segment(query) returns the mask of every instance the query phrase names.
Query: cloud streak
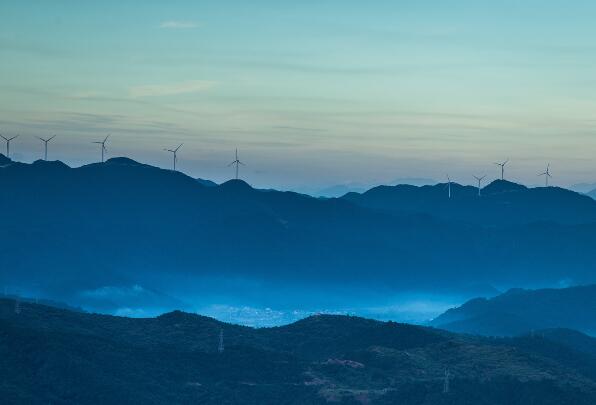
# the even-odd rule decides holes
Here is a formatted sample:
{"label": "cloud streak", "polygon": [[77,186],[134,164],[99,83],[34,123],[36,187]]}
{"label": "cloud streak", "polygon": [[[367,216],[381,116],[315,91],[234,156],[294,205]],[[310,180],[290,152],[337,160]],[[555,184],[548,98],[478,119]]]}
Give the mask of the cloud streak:
{"label": "cloud streak", "polygon": [[164,21],[160,23],[159,28],[166,29],[188,29],[197,28],[198,24],[195,22],[190,21],[168,20],[169,21]]}
{"label": "cloud streak", "polygon": [[215,82],[202,80],[192,80],[183,82],[158,85],[144,85],[131,87],[129,91],[131,98],[167,96],[201,92],[212,88],[215,84]]}

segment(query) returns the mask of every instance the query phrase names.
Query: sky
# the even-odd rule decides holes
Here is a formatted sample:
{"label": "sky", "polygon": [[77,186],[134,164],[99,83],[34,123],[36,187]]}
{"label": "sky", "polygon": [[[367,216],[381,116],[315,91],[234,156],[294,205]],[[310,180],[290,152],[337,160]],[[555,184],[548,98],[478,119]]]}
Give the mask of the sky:
{"label": "sky", "polygon": [[164,149],[184,143],[179,153],[178,168],[187,174],[222,182],[234,175],[228,165],[238,147],[243,178],[255,186],[308,191],[344,183],[372,185],[404,178],[428,178],[443,182],[447,174],[460,184],[474,184],[473,174],[496,178],[500,169],[492,163],[510,158],[508,178],[531,185],[543,182],[538,176],[550,162],[554,185],[596,181],[596,26],[595,1],[470,1],[353,1],[349,0],[255,1],[24,1],[0,1],[0,133],[6,136],[20,135],[11,145],[12,158],[30,162],[43,156],[43,144],[36,137],[58,136],[50,143],[49,157],[76,166],[99,160],[101,151],[94,142],[110,134],[108,156],[124,156],[169,169],[172,157]]}

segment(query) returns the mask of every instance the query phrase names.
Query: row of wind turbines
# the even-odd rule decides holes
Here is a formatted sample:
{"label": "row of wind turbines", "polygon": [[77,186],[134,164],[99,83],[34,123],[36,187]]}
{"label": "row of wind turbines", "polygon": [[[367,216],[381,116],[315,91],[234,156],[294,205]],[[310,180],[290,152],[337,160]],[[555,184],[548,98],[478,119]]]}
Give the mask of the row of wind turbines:
{"label": "row of wind turbines", "polygon": [[[235,151],[235,159],[226,166],[228,167],[235,166],[235,179],[239,179],[239,165],[245,166],[245,164],[239,160],[238,153],[238,148]],[[101,162],[105,162],[105,154],[107,150],[106,144],[111,134],[108,134],[102,141],[93,141],[92,143],[100,145],[101,155]],[[176,171],[177,157],[177,152],[184,145],[181,144],[173,149],[164,148],[164,150],[173,154],[173,170]],[[48,143],[54,139],[56,135],[46,138],[36,137],[44,143],[44,160],[47,161],[48,157]],[[6,141],[6,157],[10,159],[10,142],[19,136],[18,135],[8,138],[0,134],[0,137]]]}
{"label": "row of wind turbines", "polygon": [[[550,163],[548,163],[545,172],[538,174],[538,176],[545,176],[545,186],[548,187],[549,185],[549,180],[552,176],[550,170]],[[501,180],[505,180],[505,166],[511,161],[508,159],[502,162],[495,162],[494,164],[500,167],[501,171]],[[477,182],[478,196],[481,197],[481,191],[482,187],[481,186],[482,182],[486,177],[486,175],[480,176],[473,175]],[[447,180],[448,196],[450,199],[452,195],[451,192],[451,186],[452,182],[449,175],[447,175]]]}
{"label": "row of wind turbines", "polygon": [[[238,151],[236,148],[235,154],[235,158],[227,167],[235,166],[235,179],[239,179],[239,167],[240,165],[244,166],[245,164],[239,160]],[[91,142],[100,145],[101,153],[101,162],[103,163],[105,159],[105,154],[107,151],[106,143],[111,135],[107,135],[103,140]],[[177,153],[183,145],[182,143],[173,149],[164,148],[164,150],[173,154],[173,170],[176,171],[177,159]],[[47,161],[48,155],[48,143],[54,139],[56,135],[47,138],[35,137],[44,143],[44,160]],[[6,144],[6,156],[10,159],[10,142],[19,136],[18,135],[8,138],[0,134],[1,138],[5,140]],[[545,172],[538,174],[538,176],[544,176],[545,180],[545,186],[549,187],[549,180],[552,176],[550,172],[550,162],[546,168]],[[502,162],[493,163],[501,168],[501,180],[505,180],[505,167],[511,161],[508,159]],[[486,175],[480,176],[472,176],[478,181],[478,196],[481,196],[481,186],[482,182],[486,177]],[[447,179],[448,197],[451,198],[451,186],[452,182],[449,175],[447,175]]]}

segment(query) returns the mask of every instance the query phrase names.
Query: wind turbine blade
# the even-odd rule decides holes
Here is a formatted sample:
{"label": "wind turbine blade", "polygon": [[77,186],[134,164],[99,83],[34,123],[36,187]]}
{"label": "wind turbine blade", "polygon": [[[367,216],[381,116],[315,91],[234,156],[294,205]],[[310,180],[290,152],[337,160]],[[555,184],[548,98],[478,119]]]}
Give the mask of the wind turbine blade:
{"label": "wind turbine blade", "polygon": [[182,146],[184,145],[182,144],[181,144],[173,151],[177,152],[181,147]]}
{"label": "wind turbine blade", "polygon": [[111,134],[108,134],[104,140],[103,143],[105,143],[108,139]]}
{"label": "wind turbine blade", "polygon": [[47,140],[50,141],[56,137],[56,135],[54,135]]}
{"label": "wind turbine blade", "polygon": [[2,135],[0,135],[0,138],[1,136],[4,140],[8,141],[8,139]]}

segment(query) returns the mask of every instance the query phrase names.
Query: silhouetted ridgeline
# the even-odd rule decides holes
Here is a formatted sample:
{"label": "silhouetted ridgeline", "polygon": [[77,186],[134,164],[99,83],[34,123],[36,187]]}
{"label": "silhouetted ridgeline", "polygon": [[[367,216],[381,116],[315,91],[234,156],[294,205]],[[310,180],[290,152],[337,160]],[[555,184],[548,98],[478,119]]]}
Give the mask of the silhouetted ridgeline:
{"label": "silhouetted ridgeline", "polygon": [[[340,316],[314,316],[284,327],[255,329],[222,323],[210,318],[179,312],[172,312],[156,318],[134,319],[82,313],[23,302],[15,314],[15,300],[0,299],[0,395],[3,404],[42,403],[66,403],[89,404],[103,403],[158,404],[170,403],[299,404],[335,403],[408,404],[545,404],[593,404],[596,400],[596,344],[574,331],[548,331],[540,336],[509,339],[489,339],[461,336],[429,328]],[[449,391],[444,393],[445,370],[449,370]],[[223,335],[224,352],[218,353],[220,331]]]}
{"label": "silhouetted ridgeline", "polygon": [[406,185],[376,187],[361,194],[349,193],[342,197],[361,206],[399,214],[415,212],[431,215],[450,221],[456,220],[475,224],[493,226],[507,226],[545,221],[569,224],[582,224],[596,221],[595,202],[590,198],[569,190],[556,187],[547,187],[529,188],[509,181],[497,180],[482,189],[480,198],[476,187],[452,184],[452,199],[447,198],[446,184],[418,187]]}
{"label": "silhouetted ridgeline", "polygon": [[475,188],[453,185],[451,201],[442,185],[422,187],[403,186],[375,188],[361,195],[351,194],[339,199],[319,199],[295,193],[253,189],[242,180],[207,186],[184,174],[145,165],[126,158],[113,158],[104,163],[71,168],[60,162],[11,163],[0,166],[0,209],[3,213],[0,252],[3,262],[0,285],[36,285],[69,302],[79,291],[121,285],[137,285],[156,290],[171,279],[200,276],[234,277],[280,283],[298,281],[374,287],[379,286],[393,289],[438,288],[457,290],[460,285],[474,283],[525,285],[535,282],[554,283],[564,278],[586,283],[595,281],[596,243],[596,202],[586,196],[556,188],[529,189],[512,183],[497,181],[484,188],[482,198],[477,198]]}
{"label": "silhouetted ridgeline", "polygon": [[491,299],[480,298],[471,300],[457,308],[451,309],[432,321],[431,325],[455,332],[495,336],[510,336],[529,333],[533,330],[553,328],[566,328],[575,329],[596,336],[596,285],[585,286],[557,289],[543,289],[535,290],[513,289]]}

